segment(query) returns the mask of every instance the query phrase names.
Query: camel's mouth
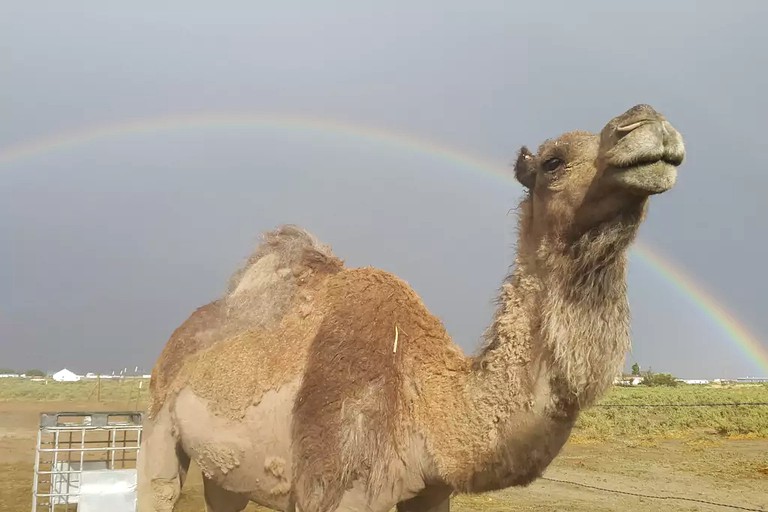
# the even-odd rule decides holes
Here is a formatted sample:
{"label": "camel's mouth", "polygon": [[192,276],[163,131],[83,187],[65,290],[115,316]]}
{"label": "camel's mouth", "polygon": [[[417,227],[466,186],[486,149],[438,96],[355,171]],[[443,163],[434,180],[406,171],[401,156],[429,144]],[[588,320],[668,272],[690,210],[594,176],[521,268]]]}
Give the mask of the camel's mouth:
{"label": "camel's mouth", "polygon": [[607,178],[621,186],[639,194],[653,194],[663,192],[672,187],[676,179],[677,169],[683,162],[685,155],[685,149],[680,134],[666,121],[656,114],[651,117],[645,117],[638,119],[634,116],[612,129],[610,123],[604,130],[601,145],[606,148],[604,160],[607,166]]}
{"label": "camel's mouth", "polygon": [[676,168],[681,165],[683,161],[683,156],[676,154],[665,154],[661,155],[651,155],[643,156],[618,164],[611,165],[612,168],[617,171],[630,171],[634,169],[638,169],[657,164],[665,164]]}
{"label": "camel's mouth", "polygon": [[642,159],[620,167],[612,166],[610,175],[612,181],[621,187],[638,194],[647,195],[659,194],[672,188],[676,181],[678,167],[681,162],[677,158],[665,158]]}

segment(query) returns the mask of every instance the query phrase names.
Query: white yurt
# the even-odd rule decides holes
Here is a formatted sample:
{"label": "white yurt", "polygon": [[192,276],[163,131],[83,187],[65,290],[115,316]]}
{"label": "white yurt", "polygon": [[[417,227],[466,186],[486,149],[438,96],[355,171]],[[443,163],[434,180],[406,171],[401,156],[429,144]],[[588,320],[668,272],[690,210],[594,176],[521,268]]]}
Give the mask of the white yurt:
{"label": "white yurt", "polygon": [[75,382],[80,380],[80,376],[65,368],[57,372],[52,375],[53,380],[59,382]]}

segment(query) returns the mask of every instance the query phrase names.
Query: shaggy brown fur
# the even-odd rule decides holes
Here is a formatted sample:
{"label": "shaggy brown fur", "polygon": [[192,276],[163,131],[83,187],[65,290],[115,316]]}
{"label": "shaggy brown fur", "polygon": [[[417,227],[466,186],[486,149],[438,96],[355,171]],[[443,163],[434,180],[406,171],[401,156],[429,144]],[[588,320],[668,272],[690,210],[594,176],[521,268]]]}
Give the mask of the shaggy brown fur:
{"label": "shaggy brown fur", "polygon": [[[173,337],[157,365],[154,392],[160,405],[176,390],[187,389],[238,425],[252,407],[267,392],[291,382],[299,388],[293,398],[290,422],[291,470],[284,480],[291,485],[291,499],[302,512],[366,509],[385,512],[400,501],[432,508],[446,503],[448,490],[477,492],[530,483],[544,471],[565,443],[581,409],[595,402],[612,382],[629,346],[629,310],[626,297],[626,253],[644,217],[649,196],[670,189],[685,151],[679,133],[650,106],[640,105],[611,120],[599,135],[573,131],[541,145],[536,153],[521,149],[514,173],[528,191],[520,205],[518,252],[513,273],[502,283],[496,315],[485,336],[486,343],[475,357],[466,357],[408,284],[395,276],[374,268],[348,269],[314,238],[296,228],[268,240],[234,278],[226,297],[198,311]],[[249,440],[255,454],[272,454],[257,436]],[[216,433],[195,441],[215,444]],[[216,485],[229,486],[226,474]],[[186,359],[180,364],[171,360],[179,355]]]}
{"label": "shaggy brown fur", "polygon": [[[242,359],[257,362],[264,358],[263,350],[271,351],[273,359],[281,357],[292,341],[309,335],[306,331],[313,331],[306,317],[319,318],[321,313],[315,304],[323,304],[315,295],[321,287],[318,282],[343,269],[343,262],[333,255],[329,247],[321,243],[311,234],[296,226],[286,225],[263,235],[263,241],[245,263],[230,279],[228,290],[224,297],[198,309],[173,333],[156,363],[150,384],[152,398],[148,413],[150,418],[159,412],[173,384],[178,389],[190,379],[197,383],[208,383],[202,396],[219,397],[216,393],[234,390],[231,384],[239,380],[224,381],[221,377],[243,376],[236,370]],[[254,391],[256,400],[260,393],[270,388],[277,374],[273,374],[262,390],[256,381],[238,389],[241,399],[224,401],[221,407],[242,410],[245,389]],[[258,343],[253,339],[260,336],[263,340],[285,338],[286,343]],[[177,378],[185,366],[185,378]],[[205,352],[213,346],[213,352]]]}
{"label": "shaggy brown fur", "polygon": [[[312,505],[319,510],[332,510],[337,507],[343,493],[357,479],[367,482],[369,492],[375,492],[401,470],[398,463],[398,442],[403,416],[402,374],[398,369],[403,352],[394,349],[395,329],[407,331],[412,327],[398,313],[409,310],[407,302],[415,300],[407,286],[391,279],[388,275],[375,269],[345,270],[329,281],[326,299],[329,309],[311,346],[302,384],[296,397],[292,432],[294,448],[301,456],[294,459],[297,495],[318,497],[318,501]],[[299,503],[303,511],[309,504]]]}
{"label": "shaggy brown fur", "polygon": [[[293,434],[296,452],[297,495],[324,497],[316,510],[333,510],[344,491],[356,477],[368,483],[372,492],[393,481],[408,444],[408,431],[424,434],[442,480],[463,491],[478,491],[532,481],[558,451],[542,449],[540,457],[519,461],[519,438],[531,443],[547,436],[526,429],[525,421],[514,420],[514,415],[530,407],[533,397],[520,391],[531,388],[535,377],[525,368],[544,352],[561,366],[556,383],[563,399],[552,405],[552,412],[567,431],[576,414],[576,400],[590,401],[603,390],[614,374],[592,374],[584,365],[595,360],[591,350],[599,351],[608,362],[592,367],[598,372],[619,366],[628,346],[626,301],[622,301],[624,261],[599,257],[603,246],[612,243],[623,248],[631,241],[636,224],[621,225],[594,240],[584,239],[580,243],[591,245],[577,259],[566,254],[549,264],[570,265],[557,272],[545,272],[548,279],[525,276],[523,264],[503,288],[501,304],[484,352],[473,360],[466,359],[449,338],[441,322],[433,316],[410,288],[399,278],[375,269],[348,270],[330,280],[329,311],[311,347],[305,377],[295,405]],[[532,321],[551,345],[543,345],[536,355],[530,342]],[[359,404],[364,399],[353,415],[343,414],[344,406],[350,402]],[[577,336],[556,332],[567,321]],[[549,303],[550,315],[535,314],[543,301]],[[605,322],[580,321],[596,314]],[[583,282],[575,283],[579,293],[574,295],[572,279],[578,276]],[[398,330],[398,351],[394,350],[395,326]],[[584,274],[580,270],[592,265],[597,268]],[[435,421],[450,414],[450,421]],[[596,254],[599,261],[586,261]],[[552,277],[566,278],[562,284]]]}
{"label": "shaggy brown fur", "polygon": [[211,334],[223,323],[224,317],[221,302],[217,300],[199,308],[179,327],[172,334],[153,369],[150,382],[151,401],[148,413],[149,417],[154,417],[159,411],[163,404],[169,387],[177,376],[180,370],[189,357],[213,343],[216,339]]}

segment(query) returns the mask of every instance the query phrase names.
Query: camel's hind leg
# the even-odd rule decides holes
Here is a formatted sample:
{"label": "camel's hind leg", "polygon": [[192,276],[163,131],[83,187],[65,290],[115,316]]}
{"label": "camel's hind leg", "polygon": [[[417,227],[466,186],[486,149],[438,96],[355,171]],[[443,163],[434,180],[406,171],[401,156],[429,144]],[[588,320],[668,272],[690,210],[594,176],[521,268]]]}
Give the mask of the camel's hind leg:
{"label": "camel's hind leg", "polygon": [[398,503],[397,508],[397,512],[450,512],[450,501],[451,489],[447,487],[437,486],[428,486],[416,496],[408,500]]}
{"label": "camel's hind leg", "polygon": [[206,507],[206,512],[240,512],[248,505],[248,497],[240,494],[234,493],[223,488],[211,480],[204,477],[204,495]]}
{"label": "camel's hind leg", "polygon": [[182,452],[174,436],[171,422],[167,407],[163,408],[155,418],[144,421],[140,451],[137,463],[138,474],[137,497],[137,512],[172,512],[175,504],[180,495],[181,489],[189,467],[190,460],[188,456]]}

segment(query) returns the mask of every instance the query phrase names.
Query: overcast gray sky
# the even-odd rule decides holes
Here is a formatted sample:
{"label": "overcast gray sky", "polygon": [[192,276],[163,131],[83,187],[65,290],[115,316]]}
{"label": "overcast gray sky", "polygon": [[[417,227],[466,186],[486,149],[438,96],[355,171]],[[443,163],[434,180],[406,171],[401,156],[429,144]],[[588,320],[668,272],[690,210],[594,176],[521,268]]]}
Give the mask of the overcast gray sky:
{"label": "overcast gray sky", "polygon": [[[768,316],[765,311],[767,245],[765,143],[768,42],[765,25],[768,3],[763,1],[525,2],[494,1],[280,2],[69,2],[5,0],[0,10],[0,367],[109,371],[138,365],[148,371],[171,332],[196,308],[222,293],[228,276],[256,244],[260,233],[282,223],[300,223],[315,232],[352,266],[374,265],[397,273],[411,283],[467,352],[473,351],[492,312],[492,300],[513,256],[515,218],[508,212],[521,197],[519,185],[434,154],[332,132],[236,125],[223,125],[114,135],[2,161],[3,148],[96,126],[167,115],[211,112],[312,116],[409,133],[506,167],[519,148],[572,129],[599,130],[608,119],[637,103],[652,103],[684,134],[689,154],[675,189],[654,199],[639,238],[684,269],[768,349]],[[767,365],[749,356],[717,321],[642,259],[632,257],[629,284],[635,346],[627,362],[688,377],[767,375]]]}

